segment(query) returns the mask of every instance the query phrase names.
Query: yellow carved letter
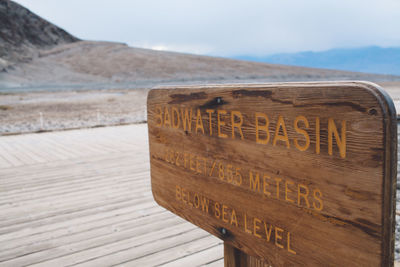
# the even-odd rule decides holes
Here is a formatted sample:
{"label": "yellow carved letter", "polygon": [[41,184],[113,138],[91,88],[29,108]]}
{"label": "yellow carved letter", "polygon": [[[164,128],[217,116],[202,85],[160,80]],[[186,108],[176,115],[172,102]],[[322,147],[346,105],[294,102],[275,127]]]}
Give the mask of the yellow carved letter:
{"label": "yellow carved letter", "polygon": [[[244,138],[241,127],[242,127],[243,121],[243,117],[240,111],[233,111],[231,112],[231,116],[232,134],[232,139],[236,138],[235,137],[235,127],[239,129],[239,132],[241,136],[242,141]],[[239,118],[239,122],[235,122],[235,117]]]}
{"label": "yellow carved letter", "polygon": [[316,154],[320,154],[320,118],[318,117],[316,117],[316,123],[315,127],[316,137]]}
{"label": "yellow carved letter", "polygon": [[333,119],[329,117],[328,122],[328,154],[332,156],[333,144],[333,139],[332,135],[336,136],[335,137],[336,142],[339,149],[340,155],[343,158],[347,157],[346,156],[346,121],[344,120],[342,121],[341,134],[341,139],[340,137],[337,129]]}
{"label": "yellow carved letter", "polygon": [[[255,114],[255,118],[256,136],[256,142],[260,144],[268,144],[270,137],[268,128],[269,126],[269,120],[267,115],[263,113],[257,112]],[[261,130],[263,130],[266,134],[266,138],[264,139],[260,139],[259,132]],[[263,118],[265,121],[265,125],[259,125],[259,118]]]}
{"label": "yellow carved letter", "polygon": [[292,253],[292,254],[296,255],[296,252],[292,249],[291,248],[291,244],[290,246],[291,242],[291,236],[289,231],[287,234],[287,248],[288,252]]}
{"label": "yellow carved letter", "polygon": [[288,193],[292,192],[294,191],[290,190],[288,185],[293,185],[294,183],[290,181],[285,181],[285,200],[290,202],[294,203],[294,200],[293,200],[289,198]]}
{"label": "yellow carved letter", "polygon": [[238,226],[238,225],[236,213],[234,209],[232,211],[230,224],[233,225],[234,223],[237,228]]}
{"label": "yellow carved letter", "polygon": [[260,229],[259,223],[260,225],[261,221],[261,220],[257,218],[254,218],[253,221],[253,235],[259,238],[261,238],[261,235],[256,232]]}
{"label": "yellow carved letter", "polygon": [[[280,115],[278,118],[278,120],[276,126],[275,133],[273,141],[273,145],[275,146],[278,140],[286,142],[287,149],[288,148],[290,148],[290,145],[288,137],[284,120],[282,116]],[[280,130],[282,127],[283,135],[279,135]]]}
{"label": "yellow carved letter", "polygon": [[[310,207],[308,199],[309,191],[309,190],[307,186],[302,184],[298,184],[298,198],[297,203],[300,207],[301,203],[301,198],[303,197],[305,201],[308,208]],[[306,192],[304,194],[301,189],[302,189]]]}
{"label": "yellow carved letter", "polygon": [[297,116],[294,122],[294,127],[296,132],[303,135],[306,141],[304,145],[305,146],[300,146],[298,142],[297,138],[294,138],[294,143],[297,149],[301,151],[304,151],[308,149],[310,144],[310,138],[308,134],[305,130],[301,129],[298,127],[298,123],[299,121],[303,121],[305,125],[306,128],[309,128],[309,123],[307,119],[303,116]]}
{"label": "yellow carved letter", "polygon": [[164,127],[168,126],[167,125],[167,123],[170,128],[171,126],[171,121],[170,116],[167,105],[165,108],[164,117]]}
{"label": "yellow carved letter", "polygon": [[212,109],[206,109],[206,111],[209,115],[209,134],[211,137],[212,133],[212,113],[214,113],[214,110]]}
{"label": "yellow carved letter", "polygon": [[[177,129],[178,127],[179,129],[180,121],[179,112],[177,108],[176,107],[172,107],[172,124],[173,128]],[[176,116],[176,120],[175,118]]]}
{"label": "yellow carved letter", "polygon": [[275,245],[280,248],[284,248],[282,244],[279,243],[279,240],[282,240],[282,235],[280,234],[282,234],[284,230],[280,228],[275,226]]}
{"label": "yellow carved letter", "polygon": [[158,121],[160,121],[156,123],[156,126],[162,126],[163,122],[162,115],[162,108],[160,107],[156,107],[156,111],[159,111],[156,114],[156,118],[158,118],[157,122]]}
{"label": "yellow carved letter", "polygon": [[198,131],[198,129],[201,129],[203,134],[204,134],[204,130],[201,114],[200,109],[197,109],[196,127],[196,134]]}
{"label": "yellow carved letter", "polygon": [[183,126],[184,131],[188,131],[191,132],[191,128],[192,114],[192,109],[188,110],[188,108],[184,108],[186,109],[181,109],[181,114]]}
{"label": "yellow carved letter", "polygon": [[322,197],[322,193],[319,189],[315,189],[313,193],[314,198],[318,203],[319,201],[319,205],[316,205],[315,201],[314,203],[313,201],[313,206],[315,210],[320,211],[323,209],[323,203],[321,197]]}
{"label": "yellow carved letter", "polygon": [[220,127],[225,125],[225,122],[223,121],[221,121],[221,115],[224,114],[228,113],[224,110],[217,110],[217,121],[218,133],[218,137],[223,138],[227,138],[228,136],[226,134],[222,133],[221,129],[222,128]]}
{"label": "yellow carved letter", "polygon": [[260,189],[260,176],[258,172],[257,171],[255,177],[254,177],[252,172],[250,169],[249,173],[250,181],[249,185],[251,190],[255,191],[259,191]]}
{"label": "yellow carved letter", "polygon": [[271,196],[271,192],[267,191],[267,187],[269,186],[269,182],[268,184],[267,179],[269,180],[270,178],[269,176],[264,174],[263,177],[263,193],[267,195],[267,196]]}

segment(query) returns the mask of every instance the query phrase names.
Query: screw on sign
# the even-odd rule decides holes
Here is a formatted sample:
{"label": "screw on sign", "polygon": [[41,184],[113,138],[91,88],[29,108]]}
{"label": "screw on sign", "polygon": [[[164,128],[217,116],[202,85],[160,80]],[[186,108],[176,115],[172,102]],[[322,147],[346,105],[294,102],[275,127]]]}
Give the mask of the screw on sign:
{"label": "screw on sign", "polygon": [[396,115],[392,101],[377,85],[364,82],[319,82],[313,83],[245,84],[239,85],[197,86],[156,89],[149,92],[147,106],[151,164],[151,179],[154,198],[162,206],[225,241],[225,266],[393,266],[394,242],[397,132]]}

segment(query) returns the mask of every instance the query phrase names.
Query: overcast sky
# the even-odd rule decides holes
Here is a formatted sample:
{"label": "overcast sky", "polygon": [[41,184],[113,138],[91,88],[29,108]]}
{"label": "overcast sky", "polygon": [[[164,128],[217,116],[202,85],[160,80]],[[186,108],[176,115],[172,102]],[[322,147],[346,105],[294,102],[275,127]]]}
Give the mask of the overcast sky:
{"label": "overcast sky", "polygon": [[400,46],[400,0],[226,0],[81,0],[18,0],[17,2],[76,36],[83,39],[123,42],[132,46],[192,53],[225,56],[249,55],[256,56],[267,55],[275,53],[305,51],[319,51],[335,48],[377,45],[385,47]]}

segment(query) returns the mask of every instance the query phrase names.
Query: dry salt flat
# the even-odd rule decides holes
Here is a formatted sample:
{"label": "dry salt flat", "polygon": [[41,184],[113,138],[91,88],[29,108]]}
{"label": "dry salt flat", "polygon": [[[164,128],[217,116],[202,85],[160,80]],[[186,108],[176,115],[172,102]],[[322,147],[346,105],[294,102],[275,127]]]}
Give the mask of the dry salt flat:
{"label": "dry salt flat", "polygon": [[[151,194],[148,151],[147,124],[134,125],[8,136],[0,136],[0,266],[179,266],[223,266],[223,246],[221,241],[160,207],[154,201]],[[400,217],[396,216],[398,222],[396,234],[396,257],[399,258],[399,237]],[[394,266],[400,266],[398,261]]]}
{"label": "dry salt flat", "polygon": [[0,266],[160,266],[223,266],[223,246],[221,241],[162,208],[155,203],[151,195],[148,151],[147,128],[145,124],[10,136],[0,136]]}

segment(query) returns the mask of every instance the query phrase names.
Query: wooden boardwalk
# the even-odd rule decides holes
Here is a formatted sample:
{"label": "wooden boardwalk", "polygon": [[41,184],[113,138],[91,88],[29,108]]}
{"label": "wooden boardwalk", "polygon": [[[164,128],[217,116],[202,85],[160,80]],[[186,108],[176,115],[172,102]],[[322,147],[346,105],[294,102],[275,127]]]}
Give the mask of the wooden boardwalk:
{"label": "wooden boardwalk", "polygon": [[125,126],[0,137],[0,266],[112,266],[116,265],[129,266],[223,266],[223,247],[221,241],[160,207],[153,201],[150,185],[147,126],[143,124]]}

